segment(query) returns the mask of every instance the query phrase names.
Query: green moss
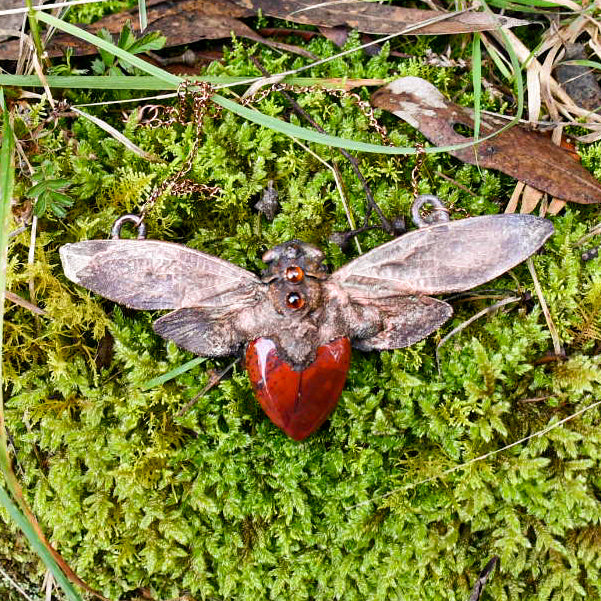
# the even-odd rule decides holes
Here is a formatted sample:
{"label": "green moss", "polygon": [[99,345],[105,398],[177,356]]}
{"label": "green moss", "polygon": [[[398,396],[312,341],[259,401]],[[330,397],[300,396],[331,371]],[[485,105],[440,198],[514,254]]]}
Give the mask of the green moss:
{"label": "green moss", "polygon": [[[106,237],[113,220],[122,213],[139,210],[156,184],[176,173],[195,142],[193,127],[143,128],[131,117],[125,126],[128,137],[166,162],[147,164],[86,120],[64,123],[39,139],[33,167],[52,159],[56,178],[68,179],[74,204],[62,220],[50,214],[41,219],[34,266],[27,267],[28,236],[22,233],[10,243],[9,289],[27,298],[30,277],[47,316],[38,318],[20,307],[8,306],[5,346],[5,384],[8,388],[7,418],[25,491],[48,536],[81,577],[113,599],[129,597],[142,586],[161,599],[189,593],[194,599],[420,599],[465,599],[478,573],[494,553],[501,557],[501,568],[488,585],[484,598],[531,600],[599,597],[600,536],[599,463],[601,456],[598,409],[538,438],[438,479],[417,484],[539,430],[600,399],[598,315],[601,302],[599,259],[582,264],[574,244],[598,217],[596,208],[572,207],[554,221],[556,234],[534,261],[551,313],[570,358],[564,363],[538,363],[551,344],[541,311],[519,307],[487,316],[451,339],[442,349],[439,376],[433,352],[442,335],[483,307],[482,301],[456,304],[456,316],[443,330],[411,348],[377,354],[356,352],[339,406],[325,426],[303,444],[296,443],[277,430],[261,412],[242,368],[205,394],[182,418],[176,414],[208,383],[210,368],[223,369],[230,360],[208,361],[158,388],[142,391],[143,383],[190,360],[191,356],[152,333],[154,314],[124,310],[68,282],[60,270],[58,247],[74,240]],[[205,121],[203,140],[189,177],[224,190],[217,198],[166,196],[148,211],[149,237],[183,242],[253,270],[260,270],[263,250],[294,237],[321,244],[333,269],[353,257],[327,242],[330,232],[349,229],[331,171],[284,136],[224,114]],[[419,191],[438,193],[455,208],[454,217],[499,212],[514,180],[438,154],[427,158]],[[392,63],[385,54],[371,59],[359,53],[315,68],[313,76],[388,77],[396,73],[418,75],[456,92],[469,82],[460,71],[435,69],[416,60]],[[409,215],[412,159],[362,155],[358,161],[387,216]],[[379,139],[355,104],[316,91],[299,97],[300,104],[330,133],[378,143]],[[346,161],[330,148],[312,149],[340,169],[348,201],[358,222],[366,212],[364,193]],[[247,47],[238,41],[209,72],[256,76]],[[252,209],[269,180],[275,181],[282,209],[271,224]],[[271,73],[301,64],[304,59],[257,47],[262,62]],[[413,144],[420,136],[390,115],[382,115],[396,144]],[[282,116],[288,110],[284,99],[273,93],[257,107],[268,114]],[[112,359],[98,362],[96,350],[109,331],[114,340]],[[322,57],[336,52],[330,42],[316,38],[306,47]],[[374,230],[360,239],[366,250],[388,239]],[[12,528],[0,532],[0,553],[11,553]],[[587,167],[597,170],[599,149],[594,145],[584,152]],[[524,288],[532,288],[527,268],[519,265],[513,273]],[[119,128],[121,115],[105,107],[97,113]],[[490,286],[514,289],[516,281],[506,274]],[[471,190],[473,195],[436,176],[439,170]],[[32,555],[14,553],[12,561],[28,566]],[[22,202],[29,183],[24,174],[17,188]],[[429,42],[419,37],[413,54],[422,55]],[[73,136],[66,144],[61,129],[69,126]]]}

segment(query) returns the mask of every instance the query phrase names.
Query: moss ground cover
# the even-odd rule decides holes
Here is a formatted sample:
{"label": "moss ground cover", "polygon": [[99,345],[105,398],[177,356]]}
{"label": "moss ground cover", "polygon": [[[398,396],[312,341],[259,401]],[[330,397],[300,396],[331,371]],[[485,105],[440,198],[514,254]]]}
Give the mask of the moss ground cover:
{"label": "moss ground cover", "polygon": [[[115,217],[139,210],[153,187],[176,170],[194,144],[194,127],[145,128],[130,114],[125,124],[116,105],[97,106],[93,113],[166,162],[150,164],[84,119],[63,118],[50,125],[47,106],[40,102],[15,120],[16,133],[39,132],[25,148],[34,173],[17,178],[15,215],[32,201],[28,193],[35,181],[59,181],[63,204],[51,196],[39,216],[34,263],[28,263],[29,230],[11,238],[7,288],[44,308],[45,317],[9,304],[5,324],[4,370],[7,424],[18,473],[31,505],[51,541],[80,576],[111,599],[132,598],[146,591],[159,600],[188,594],[194,599],[407,599],[466,599],[477,575],[493,554],[501,557],[501,567],[487,586],[483,599],[595,599],[601,595],[600,413],[595,409],[545,435],[435,480],[418,483],[544,428],[601,399],[600,353],[601,258],[583,264],[574,244],[599,217],[599,209],[572,205],[553,220],[557,232],[534,263],[568,358],[564,363],[538,361],[552,346],[538,303],[485,317],[442,347],[440,375],[433,357],[437,340],[488,302],[456,303],[456,317],[440,332],[410,348],[377,354],[356,352],[339,406],[325,426],[303,444],[290,440],[264,417],[240,366],[179,418],[178,411],[205,387],[212,369],[223,369],[230,360],[209,360],[163,385],[145,390],[146,382],[194,358],[154,334],[150,325],[157,314],[125,310],[68,282],[59,267],[58,248],[65,243],[106,236]],[[294,237],[322,246],[333,270],[356,255],[328,242],[329,234],[349,228],[331,171],[287,137],[249,123],[225,111],[204,123],[204,138],[189,174],[196,181],[222,188],[218,198],[166,195],[147,214],[149,237],[180,242],[258,271],[263,250]],[[465,165],[445,154],[427,157],[420,181],[420,193],[438,193],[459,217],[502,211],[513,186],[511,178]],[[416,60],[390,60],[387,50],[371,58],[360,52],[315,68],[313,77],[424,77],[464,104],[471,103],[471,76],[462,69],[429,66],[419,59],[436,40],[424,37],[408,46]],[[416,159],[364,154],[358,160],[379,204],[388,217],[407,216],[412,199],[410,176]],[[377,144],[380,138],[350,99],[336,100],[318,90],[298,96],[298,101],[328,133]],[[222,63],[209,66],[209,75],[258,75],[251,53],[272,73],[299,65],[304,60],[234,41]],[[0,511],[0,560],[9,573],[26,575],[34,584],[42,572],[5,514]],[[365,194],[347,162],[333,149],[313,145],[312,150],[340,169],[349,205],[358,222],[366,212]],[[270,179],[278,190],[281,210],[272,223],[252,209]],[[414,129],[384,114],[392,143],[408,147],[421,139]],[[301,124],[281,97],[274,93],[256,105],[262,112]],[[521,266],[492,284],[499,289],[533,288],[527,267]],[[601,176],[601,150],[594,144],[582,150],[583,164]],[[68,91],[70,103],[114,99],[111,92]],[[336,53],[331,43],[317,38],[306,47],[320,57]],[[374,229],[360,237],[365,250],[389,239]],[[483,108],[502,109],[495,97],[483,94]],[[471,191],[437,176],[440,171]],[[97,353],[100,345],[112,348],[108,356]]]}

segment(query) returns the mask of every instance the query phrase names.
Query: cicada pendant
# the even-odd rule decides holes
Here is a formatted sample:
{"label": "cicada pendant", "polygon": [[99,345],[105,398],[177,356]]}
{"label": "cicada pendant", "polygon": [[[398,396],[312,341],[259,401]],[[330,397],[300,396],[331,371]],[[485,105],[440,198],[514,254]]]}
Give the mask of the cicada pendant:
{"label": "cicada pendant", "polygon": [[326,270],[323,253],[313,245],[295,239],[275,247],[262,256],[268,268],[259,276],[222,259],[182,245],[155,240],[92,240],[62,246],[61,257],[67,278],[107,298],[131,308],[147,310],[173,310],[153,323],[154,331],[190,352],[209,357],[243,354],[254,393],[270,420],[295,440],[303,440],[321,426],[335,408],[344,386],[351,359],[351,348],[367,351],[397,349],[416,343],[441,326],[453,314],[450,304],[429,296],[467,290],[495,278],[535,253],[553,232],[551,222],[534,216],[509,214],[478,217],[426,226],[397,238],[357,258],[331,274]]}

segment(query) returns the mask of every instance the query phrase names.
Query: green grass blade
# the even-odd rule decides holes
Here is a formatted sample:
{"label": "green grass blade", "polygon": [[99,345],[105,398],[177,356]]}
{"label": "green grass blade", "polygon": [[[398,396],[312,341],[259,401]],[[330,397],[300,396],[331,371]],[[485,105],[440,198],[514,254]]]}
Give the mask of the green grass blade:
{"label": "green grass blade", "polygon": [[42,12],[38,12],[38,19],[60,30],[70,34],[110,53],[125,62],[160,80],[177,87],[183,80],[179,77],[151,64],[111,43],[106,41],[75,26]]}
{"label": "green grass blade", "polygon": [[513,76],[507,67],[503,59],[496,49],[492,43],[487,41],[487,38],[482,38],[481,36],[481,41],[483,41],[485,45],[487,51],[489,55],[492,59],[496,66],[507,81],[511,82],[513,80]]}
{"label": "green grass blade", "polygon": [[[64,76],[60,75],[47,75],[46,80],[51,88],[118,90],[176,90],[178,85],[174,82],[170,84],[154,76],[145,75],[141,76],[131,76],[127,75],[115,76],[111,75],[101,76],[77,75]],[[42,83],[37,75],[14,75],[0,73],[0,86],[29,87],[42,87]],[[229,85],[248,81],[248,77],[242,76],[188,76],[187,79],[191,81],[206,82],[216,86],[224,84]],[[336,85],[330,80],[321,78],[288,76],[283,81],[292,85],[305,86],[317,86],[331,88],[338,88],[342,85]]]}
{"label": "green grass blade", "polygon": [[2,145],[0,149],[0,463],[3,469],[8,465],[8,456],[2,392],[3,388],[2,357],[3,325],[5,297],[8,238],[8,221],[10,213],[10,206],[14,180],[14,167],[13,163],[14,145],[14,140],[8,111],[6,107],[2,88],[0,88],[0,108],[2,112]]}
{"label": "green grass blade", "polygon": [[[511,44],[506,33],[503,28],[499,28],[498,31],[504,42],[504,47],[509,56],[513,72],[513,81],[517,98],[517,112],[513,119],[509,122],[507,126],[503,127],[500,132],[518,123],[523,114],[525,101],[524,96],[524,82],[522,76],[522,66],[518,57]],[[482,4],[485,10],[491,14],[493,14],[488,5],[486,0],[482,0]]]}
{"label": "green grass blade", "polygon": [[[355,141],[321,133],[289,123],[261,113],[215,94],[210,98],[216,103],[228,110],[250,121],[292,137],[324,145],[362,152],[366,152],[396,155],[411,155],[416,153],[416,149],[412,147],[392,147]],[[40,12],[38,18],[48,24],[88,42],[113,54],[124,61],[170,85],[179,85],[183,79],[154,66],[106,41],[52,16]],[[450,151],[473,146],[472,141],[461,144],[443,147],[425,148],[424,152],[431,154]],[[498,131],[480,140],[481,141],[494,137]],[[513,124],[515,120],[499,130],[500,131]]]}
{"label": "green grass blade", "polygon": [[481,46],[480,41],[481,37],[479,33],[475,33],[473,38],[472,51],[472,78],[474,94],[474,141],[479,139],[481,119],[481,98],[482,86],[481,63]]}
{"label": "green grass blade", "polygon": [[146,382],[141,385],[141,390],[147,390],[159,386],[168,381],[188,371],[207,360],[205,357],[198,357],[193,359],[162,375],[152,379]]}
{"label": "green grass blade", "polygon": [[13,502],[3,487],[0,486],[0,502],[7,511],[13,520],[24,533],[33,548],[50,571],[58,584],[60,585],[69,601],[81,601],[83,600],[63,573],[48,550],[40,540],[37,534],[29,522]]}
{"label": "green grass blade", "polygon": [[509,55],[514,73],[514,83],[517,100],[517,111],[512,123],[516,123],[521,119],[523,114],[525,101],[524,92],[524,84],[521,67],[519,59],[505,33],[501,28],[501,34],[506,43],[505,47]]}
{"label": "green grass blade", "polygon": [[563,61],[559,64],[566,65],[577,65],[582,66],[589,67],[593,69],[601,69],[601,62],[583,59],[575,59]]}

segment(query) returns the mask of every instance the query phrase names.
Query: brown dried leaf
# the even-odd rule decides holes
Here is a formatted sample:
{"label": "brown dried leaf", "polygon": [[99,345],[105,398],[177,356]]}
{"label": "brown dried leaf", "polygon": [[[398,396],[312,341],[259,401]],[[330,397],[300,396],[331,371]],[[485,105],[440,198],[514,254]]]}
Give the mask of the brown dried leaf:
{"label": "brown dried leaf", "polygon": [[[454,156],[467,163],[498,170],[512,176],[541,191],[548,192],[551,196],[583,204],[601,203],[601,184],[564,149],[556,145],[544,134],[515,126],[490,139],[477,145],[449,152]],[[377,91],[372,97],[372,104],[376,107],[385,109],[408,122],[437,146],[464,144],[472,139],[455,132],[455,125],[462,125],[473,130],[473,111],[449,101],[430,83],[418,77],[406,77],[394,81]],[[487,136],[506,125],[506,121],[486,114],[481,114],[481,137]]]}
{"label": "brown dried leaf", "polygon": [[[148,26],[144,33],[158,31],[167,38],[166,47],[188,44],[205,39],[217,39],[228,38],[233,34],[286,51],[301,55],[314,60],[316,56],[301,48],[287,44],[267,40],[238,19],[253,16],[254,12],[237,6],[228,0],[183,0],[174,3],[168,0],[154,0],[147,3]],[[116,35],[120,32],[126,22],[130,20],[133,31],[140,35],[138,12],[137,8],[131,10],[109,15],[92,24],[81,27],[87,31],[95,34],[103,28]],[[72,48],[75,55],[85,55],[98,53],[96,47],[67,34],[56,34],[46,48],[49,56],[62,56],[66,48]],[[19,57],[19,41],[11,41],[2,45],[2,59],[15,60]]]}
{"label": "brown dried leaf", "polygon": [[[564,88],[567,93],[577,105],[591,111],[595,111],[601,107],[601,88],[598,83],[593,70],[588,67],[572,64],[565,64],[565,62],[558,65],[555,70],[557,80]],[[584,45],[580,44],[567,44],[564,61],[577,60],[585,60],[588,58],[584,50]]]}
{"label": "brown dried leaf", "polygon": [[[232,0],[239,6],[255,12],[261,10],[263,14],[295,22],[325,27],[347,26],[365,33],[384,34],[393,34],[401,31],[405,28],[444,14],[438,11],[416,9],[385,5],[373,2],[333,2],[329,4],[314,0]],[[449,19],[428,25],[411,32],[412,35],[453,34],[492,30],[501,27],[511,27],[528,24],[526,21],[480,12],[467,12],[455,15],[450,14]]]}

